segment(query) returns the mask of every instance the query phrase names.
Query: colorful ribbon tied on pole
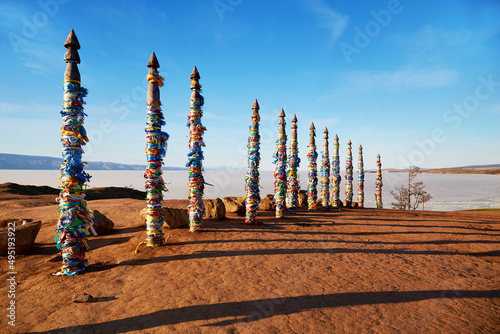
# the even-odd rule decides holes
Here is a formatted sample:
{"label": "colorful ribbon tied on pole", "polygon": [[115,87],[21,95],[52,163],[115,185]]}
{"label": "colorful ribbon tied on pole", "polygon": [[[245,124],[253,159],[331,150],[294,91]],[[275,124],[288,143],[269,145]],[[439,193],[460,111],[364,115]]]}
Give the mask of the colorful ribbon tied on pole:
{"label": "colorful ribbon tied on pole", "polygon": [[280,115],[278,136],[276,150],[274,153],[274,162],[275,166],[274,173],[275,183],[274,181],[275,194],[274,196],[276,208],[276,218],[282,218],[285,210],[286,200],[285,196],[286,196],[287,183],[286,170],[287,155],[286,150],[286,140],[287,140],[285,128],[285,114],[283,109],[281,109]]}
{"label": "colorful ribbon tied on pole", "polygon": [[259,180],[260,176],[259,172],[260,154],[260,144],[259,123],[260,119],[259,110],[260,108],[257,99],[256,99],[252,107],[253,111],[247,148],[248,150],[248,165],[247,174],[245,178],[245,182],[246,198],[245,196],[246,211],[245,224],[258,224],[262,222],[256,220],[257,212],[259,208],[260,199]]}
{"label": "colorful ribbon tied on pole", "polygon": [[324,136],[322,156],[321,177],[321,185],[322,205],[324,209],[329,210],[329,203],[330,197],[329,193],[330,171],[329,148],[328,135],[328,130],[325,126],[324,132]]}
{"label": "colorful ribbon tied on pole", "polygon": [[336,133],[334,140],[334,153],[332,161],[332,170],[331,199],[330,203],[331,207],[336,208],[340,208],[340,185],[341,181],[340,168],[339,145],[338,135]]}
{"label": "colorful ribbon tied on pole", "polygon": [[161,107],[159,87],[163,86],[163,79],[157,70],[160,66],[154,52],[153,52],[148,62],[149,72],[147,76],[148,83],[147,98],[146,139],[145,153],[147,158],[147,166],[144,176],[147,201],[146,222],[147,227],[146,229],[147,235],[145,245],[151,247],[162,246],[166,244],[165,236],[163,230],[164,218],[162,214],[162,209],[163,191],[167,191],[162,175],[162,169],[163,161],[166,151],[167,141],[169,137],[167,133],[162,131],[162,127],[165,123]]}
{"label": "colorful ribbon tied on pole", "polygon": [[382,178],[382,173],[380,155],[379,153],[377,156],[377,161],[376,163],[377,167],[376,171],[375,190],[376,204],[377,208],[383,208],[382,197],[382,185],[383,187]]}
{"label": "colorful ribbon tied on pole", "polygon": [[203,135],[206,129],[201,122],[201,118],[203,114],[202,107],[204,103],[204,99],[201,93],[201,86],[199,82],[200,76],[196,66],[195,66],[190,77],[191,81],[190,87],[192,91],[190,99],[190,108],[188,117],[189,137],[189,147],[188,160],[185,166],[189,168],[189,180],[188,184],[189,202],[188,207],[190,231],[195,232],[200,230],[202,226],[202,220],[205,209],[203,201],[204,187],[205,183],[203,175],[203,167],[202,162],[204,158],[202,149],[205,145],[203,141]]}
{"label": "colorful ribbon tied on pole", "polygon": [[67,49],[64,59],[67,64],[63,82],[64,90],[63,110],[61,111],[62,121],[61,141],[63,146],[62,153],[63,160],[60,169],[61,173],[60,178],[61,184],[58,199],[59,204],[58,211],[59,217],[57,225],[55,241],[62,254],[62,269],[54,275],[76,275],[85,272],[87,261],[84,253],[89,250],[87,240],[88,230],[92,223],[83,192],[85,183],[92,177],[83,170],[82,155],[83,151],[82,147],[88,140],[83,124],[86,115],[83,111],[84,99],[88,90],[80,86],[80,75],[77,65],[81,62],[77,51],[80,47],[78,40],[72,29],[64,45]]}
{"label": "colorful ribbon tied on pole", "polygon": [[316,134],[315,131],[314,123],[311,123],[310,130],[310,138],[308,148],[308,152],[307,156],[308,160],[308,185],[307,194],[308,206],[308,210],[317,210],[317,205],[316,201],[317,199],[317,185],[318,181],[317,172],[317,160],[318,154],[316,150],[315,139]]}
{"label": "colorful ribbon tied on pole", "polygon": [[346,161],[345,176],[346,181],[345,190],[345,196],[346,206],[350,206],[352,202],[353,192],[353,175],[352,154],[351,141],[349,140],[348,144],[348,148]]}
{"label": "colorful ribbon tied on pole", "polygon": [[359,146],[358,163],[358,207],[362,208],[364,205],[364,173],[363,156],[362,145]]}
{"label": "colorful ribbon tied on pole", "polygon": [[297,175],[297,171],[299,167],[300,163],[300,159],[298,156],[297,126],[297,119],[295,113],[292,120],[291,130],[290,153],[288,163],[288,171],[287,200],[287,206],[290,213],[295,213],[298,206],[298,200],[299,184]]}

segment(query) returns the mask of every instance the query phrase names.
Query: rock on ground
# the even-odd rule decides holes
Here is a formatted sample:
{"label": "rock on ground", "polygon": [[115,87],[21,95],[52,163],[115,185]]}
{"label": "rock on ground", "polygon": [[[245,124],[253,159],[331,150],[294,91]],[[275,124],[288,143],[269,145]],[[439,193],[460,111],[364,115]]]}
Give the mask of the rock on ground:
{"label": "rock on ground", "polygon": [[226,212],[242,214],[246,213],[245,212],[245,197],[224,197],[222,200],[224,204]]}
{"label": "rock on ground", "polygon": [[298,197],[298,206],[301,207],[307,207],[308,205],[307,199],[307,195],[306,190],[299,190]]}
{"label": "rock on ground", "polygon": [[94,297],[86,293],[81,293],[83,294],[76,294],[72,297],[72,301],[78,303],[86,303],[91,301]]}
{"label": "rock on ground", "polygon": [[275,205],[274,196],[273,194],[269,194],[262,198],[259,206],[259,210],[262,211],[274,211],[275,209]]}
{"label": "rock on ground", "polygon": [[[173,228],[181,227],[188,225],[189,220],[188,211],[187,209],[173,208],[162,206],[161,211],[164,218],[164,227]],[[146,216],[147,208],[143,208],[140,212],[141,221],[146,223]]]}
{"label": "rock on ground", "polygon": [[31,248],[41,227],[41,221],[34,222],[30,219],[23,220],[19,219],[7,219],[2,221],[1,226],[6,225],[0,231],[0,255],[7,255],[9,251],[8,242],[10,232],[15,235],[15,254],[27,253]]}
{"label": "rock on ground", "polygon": [[92,215],[93,227],[94,229],[98,235],[103,235],[111,233],[113,231],[114,225],[113,221],[112,221],[103,214],[97,210],[93,210]]}
{"label": "rock on ground", "polygon": [[226,210],[225,206],[223,202],[220,198],[215,198],[217,199],[205,199],[204,202],[205,210],[205,214],[203,218],[220,220],[225,219],[226,215]]}

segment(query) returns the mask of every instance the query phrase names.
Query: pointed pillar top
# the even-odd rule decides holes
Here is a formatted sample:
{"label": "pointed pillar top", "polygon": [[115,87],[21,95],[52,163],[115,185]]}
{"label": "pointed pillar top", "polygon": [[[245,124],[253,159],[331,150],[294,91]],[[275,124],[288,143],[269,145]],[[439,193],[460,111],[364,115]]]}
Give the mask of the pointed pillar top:
{"label": "pointed pillar top", "polygon": [[285,119],[284,119],[286,115],[285,114],[283,107],[279,115],[279,134],[284,134],[286,133],[285,128]]}
{"label": "pointed pillar top", "polygon": [[377,155],[377,160],[380,160],[380,154]]}
{"label": "pointed pillar top", "polygon": [[359,152],[362,152],[363,148],[361,144],[359,146]]}
{"label": "pointed pillar top", "polygon": [[[67,63],[74,63],[78,64],[80,63],[80,59],[78,51],[79,48],[80,50],[80,45],[75,33],[73,29],[72,29],[65,42],[64,45],[67,49],[67,50],[64,56],[64,61]],[[70,79],[79,81],[79,73],[78,75],[78,79],[76,79],[76,77]],[[74,69],[72,69],[72,71],[77,71]]]}
{"label": "pointed pillar top", "polygon": [[312,121],[310,128],[310,135],[309,144],[314,145],[315,145],[315,136],[316,136],[314,123]]}
{"label": "pointed pillar top", "polygon": [[147,66],[147,67],[154,68],[156,69],[160,67],[160,66],[154,51],[153,51],[148,61]]}
{"label": "pointed pillar top", "polygon": [[259,104],[256,98],[252,107],[252,109],[257,110],[261,109],[260,108]]}
{"label": "pointed pillar top", "polygon": [[292,119],[292,123],[291,128],[292,130],[291,135],[292,141],[296,141],[297,139],[297,119],[295,113]]}
{"label": "pointed pillar top", "polygon": [[190,79],[193,80],[198,80],[200,79],[200,75],[198,71],[196,66],[194,66],[193,70],[190,76]]}
{"label": "pointed pillar top", "polygon": [[297,119],[295,113],[292,119],[292,123],[291,128],[295,130],[297,129]]}
{"label": "pointed pillar top", "polygon": [[77,50],[80,49],[80,45],[75,33],[73,29],[72,29],[67,38],[64,44],[65,47],[68,48],[70,46]]}
{"label": "pointed pillar top", "polygon": [[327,128],[325,125],[325,128],[323,132],[324,134],[324,145],[328,145],[327,144],[329,137],[329,133]]}
{"label": "pointed pillar top", "polygon": [[350,150],[352,144],[350,139],[348,142],[348,146]]}
{"label": "pointed pillar top", "polygon": [[66,69],[64,75],[64,81],[71,81],[75,83],[80,83],[80,75],[77,64],[80,64],[80,59],[78,49],[80,49],[80,45],[75,33],[73,29],[72,29],[65,42],[64,45],[67,49],[64,56],[64,60],[67,64]]}

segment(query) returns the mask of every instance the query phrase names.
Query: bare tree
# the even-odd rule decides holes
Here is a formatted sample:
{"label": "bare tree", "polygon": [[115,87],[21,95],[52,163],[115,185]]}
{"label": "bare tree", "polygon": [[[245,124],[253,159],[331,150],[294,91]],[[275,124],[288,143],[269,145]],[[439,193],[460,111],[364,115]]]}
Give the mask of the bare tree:
{"label": "bare tree", "polygon": [[391,203],[392,207],[398,209],[409,209],[416,210],[420,205],[424,206],[424,203],[430,200],[433,197],[425,191],[425,186],[422,181],[412,182],[421,171],[419,167],[414,166],[410,166],[408,170],[408,186],[406,187],[402,185],[396,188],[390,192],[396,201]]}

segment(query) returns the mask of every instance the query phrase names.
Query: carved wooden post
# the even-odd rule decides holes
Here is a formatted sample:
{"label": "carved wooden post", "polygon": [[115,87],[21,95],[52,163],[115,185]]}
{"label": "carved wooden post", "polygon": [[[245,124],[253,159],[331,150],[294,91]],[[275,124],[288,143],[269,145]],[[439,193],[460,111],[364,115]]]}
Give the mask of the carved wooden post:
{"label": "carved wooden post", "polygon": [[274,156],[275,160],[274,163],[276,166],[274,170],[275,186],[275,196],[276,214],[276,218],[282,218],[285,210],[286,201],[285,197],[286,197],[287,184],[286,169],[287,156],[286,151],[286,139],[287,141],[285,126],[285,114],[282,108],[280,114],[278,137],[277,142],[277,147]]}
{"label": "carved wooden post", "polygon": [[297,119],[295,113],[292,119],[290,147],[290,153],[288,163],[288,174],[287,197],[287,207],[291,213],[295,213],[298,206],[298,200],[299,184],[297,176],[297,171],[299,167],[300,163],[300,159],[298,156],[297,126]]}
{"label": "carved wooden post", "polygon": [[147,77],[148,83],[147,98],[146,139],[146,146],[145,151],[147,158],[147,167],[144,175],[145,181],[145,187],[147,195],[147,211],[146,216],[147,232],[146,245],[152,247],[162,246],[166,244],[165,236],[162,229],[163,228],[164,220],[161,209],[163,197],[163,193],[166,189],[162,175],[162,171],[163,159],[166,153],[166,146],[169,135],[165,132],[161,131],[162,125],[165,124],[161,106],[159,87],[163,86],[163,79],[157,70],[160,66],[154,52],[153,52],[147,64],[149,71]]}
{"label": "carved wooden post", "polygon": [[253,110],[247,149],[248,149],[248,165],[247,174],[245,179],[246,199],[245,197],[246,213],[245,224],[257,224],[256,216],[259,208],[260,199],[259,180],[260,176],[259,172],[260,156],[260,143],[259,124],[260,118],[259,111],[260,107],[256,98],[252,108]]}
{"label": "carved wooden post", "polygon": [[364,205],[364,175],[363,154],[363,150],[362,145],[359,146],[358,161],[358,207],[362,208]]}
{"label": "carved wooden post", "polygon": [[67,64],[64,76],[64,98],[63,103],[61,140],[63,148],[62,153],[63,159],[60,169],[61,173],[60,180],[61,180],[58,211],[59,215],[56,240],[58,249],[62,249],[62,269],[54,275],[76,275],[85,272],[86,265],[85,252],[89,250],[87,242],[88,229],[91,222],[91,218],[87,207],[83,190],[85,182],[90,180],[90,175],[83,171],[82,155],[83,151],[82,147],[88,140],[83,124],[86,115],[83,111],[84,98],[87,94],[87,89],[81,87],[80,74],[77,66],[80,62],[78,51],[80,44],[72,29],[64,44],[67,49],[64,60]]}
{"label": "carved wooden post", "polygon": [[340,208],[340,187],[341,179],[340,170],[339,147],[339,139],[336,133],[334,140],[334,153],[332,161],[332,171],[331,198],[330,204],[332,208]]}
{"label": "carved wooden post", "polygon": [[353,173],[352,156],[352,152],[351,141],[349,140],[348,144],[348,148],[346,162],[345,177],[346,181],[345,190],[345,197],[346,207],[350,207],[352,202],[353,192]]}
{"label": "carved wooden post", "polygon": [[190,77],[191,81],[190,87],[192,91],[190,101],[190,112],[188,117],[189,135],[189,146],[188,161],[186,165],[189,169],[189,203],[188,207],[189,215],[190,231],[193,232],[200,230],[202,226],[202,219],[205,209],[203,201],[204,185],[204,178],[202,174],[203,168],[202,163],[203,157],[203,153],[202,149],[205,145],[203,141],[203,135],[206,129],[201,122],[201,118],[203,114],[202,108],[204,101],[201,91],[201,86],[199,82],[200,76],[196,66],[195,66]]}
{"label": "carved wooden post", "polygon": [[322,161],[321,172],[322,174],[321,183],[322,205],[324,209],[329,210],[329,206],[330,196],[329,192],[330,172],[329,148],[328,135],[328,130],[325,126],[324,132],[324,136],[322,156]]}
{"label": "carved wooden post", "polygon": [[316,135],[315,130],[314,123],[311,123],[310,130],[310,134],[307,157],[309,162],[308,167],[308,187],[307,191],[308,203],[308,210],[317,210],[317,205],[316,201],[317,199],[317,184],[318,180],[317,175],[317,160],[318,154],[316,150],[315,137]]}
{"label": "carved wooden post", "polygon": [[377,155],[377,160],[376,165],[377,163],[376,175],[375,188],[375,192],[376,202],[377,208],[383,208],[382,197],[382,185],[383,187],[382,178],[382,174],[381,163],[380,154]]}

